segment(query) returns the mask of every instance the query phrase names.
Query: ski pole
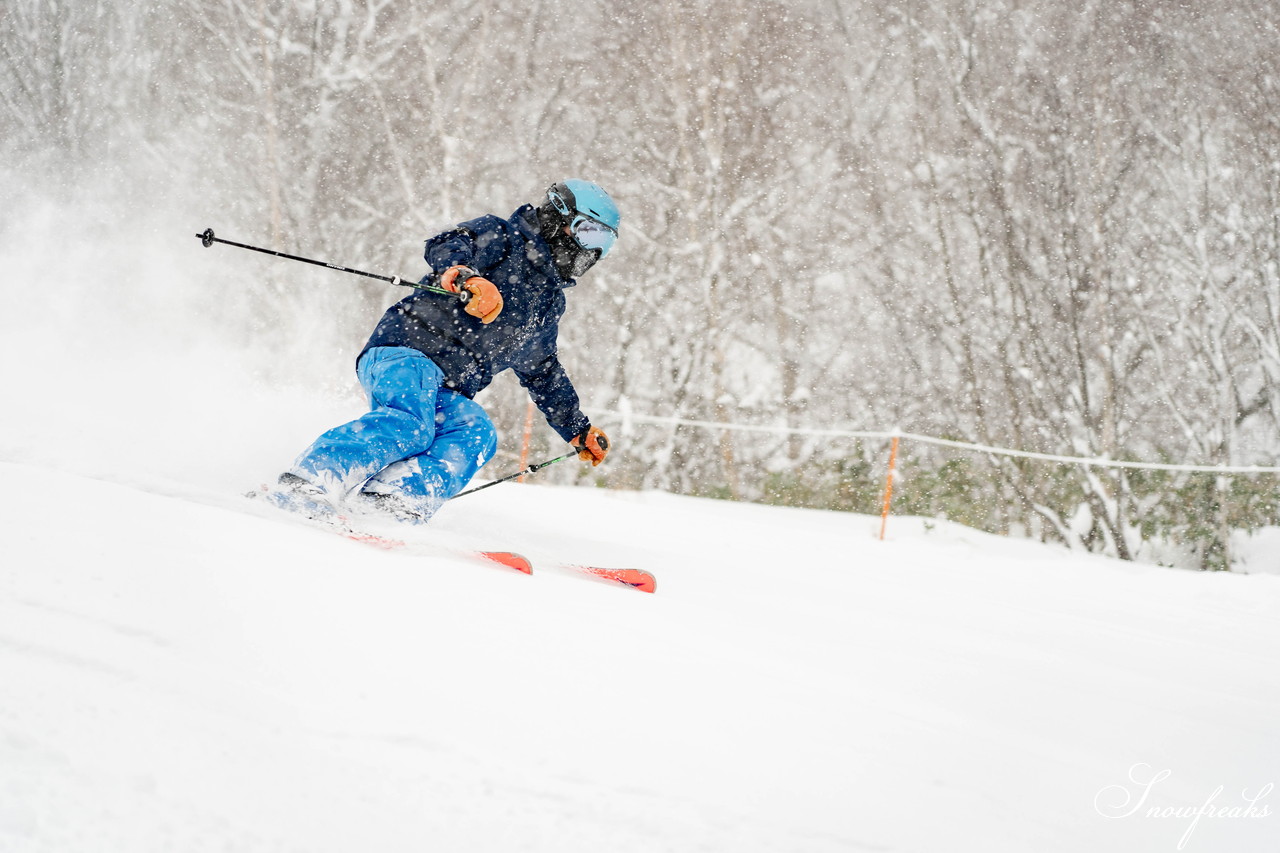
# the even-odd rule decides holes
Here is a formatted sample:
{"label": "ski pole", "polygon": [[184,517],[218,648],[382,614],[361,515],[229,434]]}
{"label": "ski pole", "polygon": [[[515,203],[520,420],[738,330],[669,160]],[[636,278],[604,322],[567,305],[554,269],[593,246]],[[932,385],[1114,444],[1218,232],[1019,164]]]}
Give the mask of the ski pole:
{"label": "ski pole", "polygon": [[195,235],[207,249],[215,243],[220,243],[287,259],[325,267],[334,270],[388,282],[397,286],[403,286],[456,297],[463,304],[469,301],[471,293],[463,289],[456,293],[437,286],[424,284],[404,279],[398,276],[386,276],[349,268],[323,261],[298,256],[241,243],[215,237],[213,229],[208,228],[203,232]]}
{"label": "ski pole", "polygon": [[548,466],[577,455],[576,451],[539,463],[532,464],[517,472],[477,487],[462,492],[454,496],[454,499],[515,479],[525,474],[534,473]]}
{"label": "ski pole", "polygon": [[[577,456],[577,450],[543,462],[536,462],[528,467],[523,467],[514,474],[509,474],[490,483],[479,485],[473,489],[469,489],[465,492],[459,492],[450,499],[455,501],[466,494],[473,494],[498,483],[506,483],[526,474],[534,474],[548,466],[566,460],[571,456]],[[608,439],[600,438],[600,447],[609,448]]]}
{"label": "ski pole", "polygon": [[[460,493],[454,496],[454,499],[512,480],[527,474],[534,473],[546,467],[569,458],[578,454],[582,448],[580,448],[569,453],[543,462],[530,465],[521,470],[486,484]],[[609,442],[603,435],[598,440],[602,449],[607,450]]]}

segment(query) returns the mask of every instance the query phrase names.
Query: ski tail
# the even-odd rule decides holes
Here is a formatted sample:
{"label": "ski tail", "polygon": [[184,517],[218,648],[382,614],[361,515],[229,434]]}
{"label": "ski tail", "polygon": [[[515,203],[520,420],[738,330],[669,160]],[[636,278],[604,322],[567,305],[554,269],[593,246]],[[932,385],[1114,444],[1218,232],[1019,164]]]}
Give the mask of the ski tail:
{"label": "ski tail", "polygon": [[390,551],[407,547],[407,542],[375,534],[364,533],[353,529],[346,529],[341,531],[345,538],[381,549]]}

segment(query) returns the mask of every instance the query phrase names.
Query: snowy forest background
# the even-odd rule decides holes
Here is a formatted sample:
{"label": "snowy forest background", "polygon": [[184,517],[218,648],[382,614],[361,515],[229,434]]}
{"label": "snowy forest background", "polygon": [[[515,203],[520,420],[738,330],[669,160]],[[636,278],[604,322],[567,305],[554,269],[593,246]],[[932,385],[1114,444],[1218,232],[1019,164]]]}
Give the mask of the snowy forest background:
{"label": "snowy forest background", "polygon": [[[129,245],[137,266],[180,251],[184,273],[142,302],[120,278],[44,255],[39,279],[6,280],[7,288],[50,288],[82,276],[163,324],[167,299],[199,299],[200,323],[254,356],[265,379],[358,396],[351,362],[379,315],[403,290],[227,248],[202,249],[191,235],[211,225],[220,236],[387,274],[422,275],[421,240],[452,223],[489,211],[505,215],[566,176],[599,181],[624,211],[619,247],[570,294],[561,353],[590,414],[613,436],[617,451],[600,470],[548,469],[541,478],[869,512],[878,511],[886,462],[885,443],[652,423],[626,413],[780,428],[901,430],[1044,453],[1208,465],[1276,465],[1280,442],[1280,15],[1273,0],[1178,4],[1145,0],[955,0],[752,2],[717,0],[500,4],[489,0],[268,2],[264,0],[7,0],[0,9],[0,240],[38,214],[64,223],[67,244]],[[1115,554],[1206,568],[1229,567],[1233,535],[1280,522],[1276,477],[1113,470],[1022,460],[907,444],[894,508]],[[494,470],[514,468],[528,400],[510,375],[482,395],[504,438]],[[546,428],[534,431],[534,460],[561,447]]]}

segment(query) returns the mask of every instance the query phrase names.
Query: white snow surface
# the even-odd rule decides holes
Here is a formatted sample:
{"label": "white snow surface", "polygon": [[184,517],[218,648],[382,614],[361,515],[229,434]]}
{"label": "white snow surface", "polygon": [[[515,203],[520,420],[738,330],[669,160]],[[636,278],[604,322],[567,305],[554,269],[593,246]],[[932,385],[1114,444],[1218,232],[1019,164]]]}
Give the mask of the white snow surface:
{"label": "white snow surface", "polygon": [[[1275,850],[1280,797],[1264,792],[1280,770],[1279,579],[1122,565],[918,520],[894,519],[887,542],[877,541],[870,518],[654,495],[510,484],[449,505],[414,553],[385,552],[283,519],[237,495],[180,485],[147,489],[20,464],[2,464],[5,566],[0,571],[0,849],[8,851],[529,851],[1174,850],[1190,827],[1184,850]],[[649,567],[660,578],[654,596],[555,570],[562,561]],[[531,578],[433,548],[514,548],[535,561]],[[1247,807],[1253,796],[1256,816],[1157,817],[1150,808]]]}
{"label": "white snow surface", "polygon": [[[1117,562],[920,519],[893,518],[882,543],[875,518],[647,494],[509,483],[447,505],[408,551],[383,551],[314,529],[241,496],[283,468],[315,434],[360,410],[349,363],[360,341],[314,342],[308,357],[283,363],[217,325],[235,314],[236,261],[206,253],[191,236],[205,222],[176,222],[94,243],[71,217],[13,219],[0,253],[8,280],[0,333],[0,483],[0,852],[15,853],[530,851],[536,853],[691,851],[1268,851],[1280,850],[1280,575],[1202,574]],[[649,568],[660,582],[653,596],[558,569],[573,562]],[[520,551],[536,563],[533,577],[457,555],[479,547]],[[93,274],[32,286],[49,260]],[[192,284],[202,268],[218,269],[224,280]],[[82,235],[53,246],[51,232]]]}

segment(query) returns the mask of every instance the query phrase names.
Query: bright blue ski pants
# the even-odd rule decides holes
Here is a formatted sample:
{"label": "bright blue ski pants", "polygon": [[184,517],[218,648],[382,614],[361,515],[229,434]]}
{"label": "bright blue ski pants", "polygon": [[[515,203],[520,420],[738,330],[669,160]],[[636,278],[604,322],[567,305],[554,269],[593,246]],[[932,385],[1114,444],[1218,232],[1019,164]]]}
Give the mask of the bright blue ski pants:
{"label": "bright blue ski pants", "polygon": [[419,507],[428,516],[445,501],[459,492],[496,452],[497,434],[491,420],[479,404],[456,392],[441,387],[444,375],[436,364],[417,350],[403,347],[376,347],[364,353],[357,366],[357,376],[369,396],[371,411],[356,420],[325,432],[296,460],[290,472],[319,485],[340,501],[360,491],[394,494]]}

